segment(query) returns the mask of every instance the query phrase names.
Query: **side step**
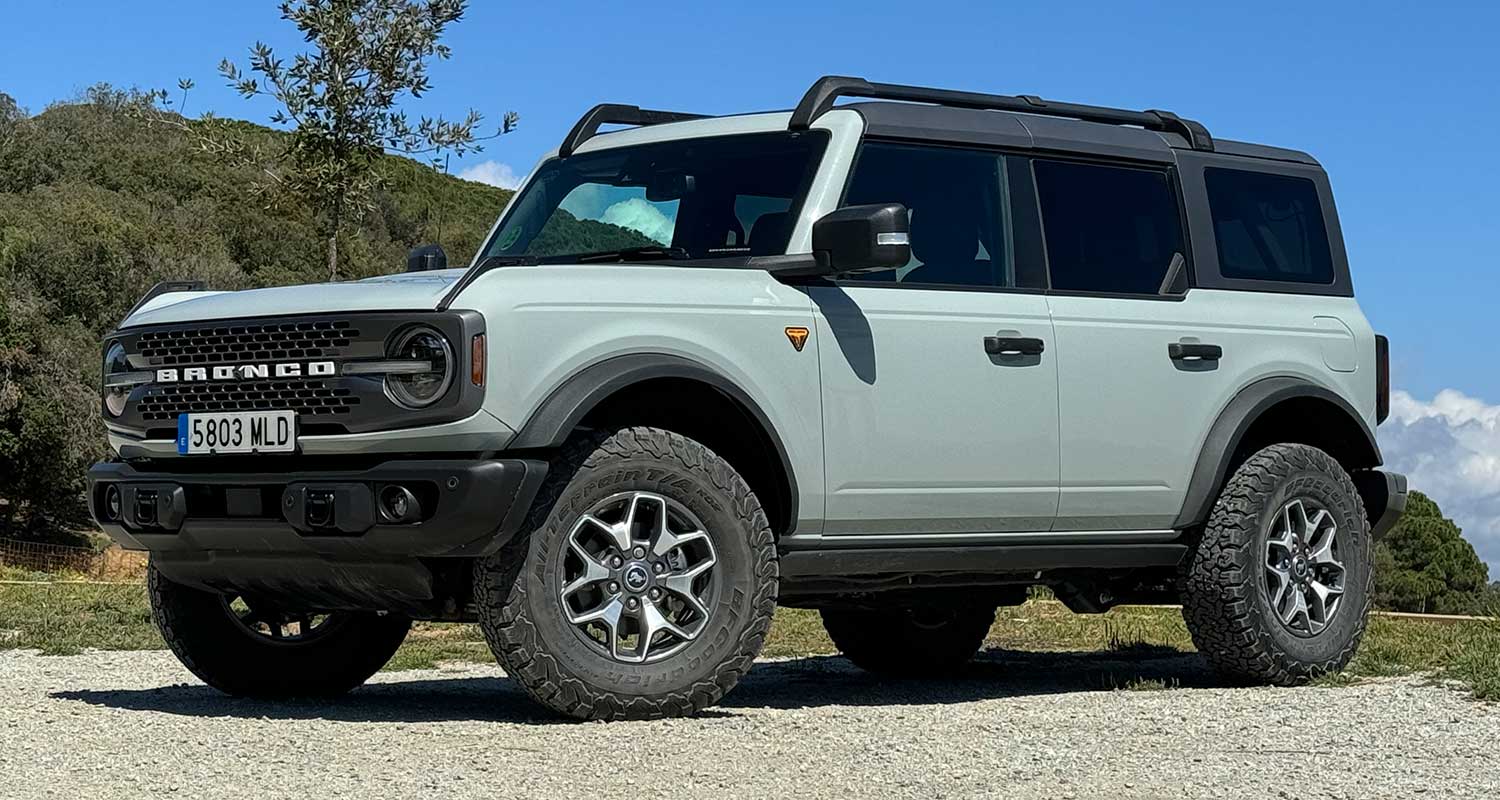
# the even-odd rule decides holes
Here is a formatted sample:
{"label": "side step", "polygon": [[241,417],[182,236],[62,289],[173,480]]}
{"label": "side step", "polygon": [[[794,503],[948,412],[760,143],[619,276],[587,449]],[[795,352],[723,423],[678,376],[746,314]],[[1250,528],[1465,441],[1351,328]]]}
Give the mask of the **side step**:
{"label": "side step", "polygon": [[992,573],[997,574],[1080,569],[1124,569],[1177,566],[1187,553],[1187,545],[1174,543],[1120,543],[1080,544],[1039,544],[973,545],[957,547],[920,547],[796,550],[781,554],[780,571],[782,578],[834,578],[844,576],[890,574]]}

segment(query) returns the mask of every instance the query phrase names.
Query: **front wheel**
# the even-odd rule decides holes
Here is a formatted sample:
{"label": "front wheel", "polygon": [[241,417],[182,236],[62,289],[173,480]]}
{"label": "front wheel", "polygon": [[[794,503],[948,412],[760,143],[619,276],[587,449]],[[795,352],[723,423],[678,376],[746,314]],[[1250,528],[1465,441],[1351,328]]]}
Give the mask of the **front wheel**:
{"label": "front wheel", "polygon": [[407,634],[411,622],[404,617],[367,612],[321,612],[287,607],[271,598],[216,594],[172,582],[152,566],[148,574],[148,590],[153,620],[171,650],[191,672],[210,686],[231,695],[267,698],[324,697],[341,694],[359,686],[388,662]]}
{"label": "front wheel", "polygon": [[857,666],[867,671],[894,677],[935,677],[953,673],[969,662],[982,646],[995,617],[995,608],[991,606],[965,607],[940,604],[887,609],[824,609],[821,614],[825,629],[840,652]]}
{"label": "front wheel", "polygon": [[553,465],[523,534],[475,567],[475,592],[481,628],[497,659],[536,701],[561,714],[586,719],[645,719],[692,714],[719,700],[750,667],[769,629],[777,594],[777,563],[772,533],[759,501],[736,471],[706,447],[681,435],[654,428],[636,427],[578,435],[568,443]]}
{"label": "front wheel", "polygon": [[1197,648],[1220,674],[1234,681],[1288,685],[1342,670],[1354,655],[1364,631],[1373,592],[1372,543],[1363,503],[1347,472],[1329,455],[1316,447],[1279,443],[1256,452],[1234,472],[1216,503],[1197,546],[1183,566],[1182,601],[1184,618]]}

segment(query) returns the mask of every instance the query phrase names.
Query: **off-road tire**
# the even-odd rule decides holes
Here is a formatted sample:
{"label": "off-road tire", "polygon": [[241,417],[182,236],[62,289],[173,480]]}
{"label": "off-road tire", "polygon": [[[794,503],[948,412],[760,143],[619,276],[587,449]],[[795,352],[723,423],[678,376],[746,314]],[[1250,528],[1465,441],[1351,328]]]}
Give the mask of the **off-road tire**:
{"label": "off-road tire", "polygon": [[[1342,670],[1352,658],[1365,631],[1373,590],[1373,547],[1363,501],[1347,473],[1337,461],[1321,449],[1299,444],[1276,444],[1254,453],[1233,473],[1216,502],[1199,541],[1180,569],[1183,615],[1196,647],[1222,677],[1236,683],[1295,685],[1317,676]],[[1299,636],[1284,626],[1272,607],[1265,575],[1265,554],[1271,521],[1286,502],[1298,496],[1311,497],[1328,510],[1347,537],[1340,547],[1346,570],[1342,605],[1322,631],[1314,636]]]}
{"label": "off-road tire", "polygon": [[[695,440],[649,426],[575,433],[555,458],[521,533],[497,553],[476,563],[474,583],[481,630],[500,664],[537,702],[562,715],[593,720],[650,719],[691,715],[717,702],[748,672],[766,637],[777,602],[778,568],[773,535],[758,498],[730,464]],[[567,621],[557,590],[555,560],[576,520],[597,502],[622,491],[651,491],[683,504],[702,521],[718,553],[721,589],[704,631],[680,651],[660,661],[637,664],[620,663],[589,647]]]}
{"label": "off-road tire", "polygon": [[936,677],[953,674],[967,664],[980,649],[994,621],[996,610],[991,607],[944,607],[929,609],[824,609],[821,614],[825,629],[840,652],[861,669],[884,676],[905,678]]}
{"label": "off-road tire", "polygon": [[148,570],[148,592],[153,621],[172,652],[188,670],[209,686],[231,695],[272,699],[292,697],[326,697],[343,694],[359,686],[388,662],[407,634],[411,622],[405,617],[364,612],[335,612],[326,624],[338,626],[307,642],[274,642],[245,628],[231,616],[220,595],[171,582],[153,566]]}

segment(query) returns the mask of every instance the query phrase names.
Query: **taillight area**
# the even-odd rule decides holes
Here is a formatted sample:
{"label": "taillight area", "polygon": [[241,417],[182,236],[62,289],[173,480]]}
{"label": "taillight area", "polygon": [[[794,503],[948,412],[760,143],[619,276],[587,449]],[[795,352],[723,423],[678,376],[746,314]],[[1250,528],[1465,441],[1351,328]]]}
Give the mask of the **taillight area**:
{"label": "taillight area", "polygon": [[1376,378],[1376,412],[1377,424],[1382,423],[1388,417],[1390,409],[1390,384],[1389,341],[1386,336],[1377,334],[1375,338],[1376,342],[1376,358],[1375,362]]}

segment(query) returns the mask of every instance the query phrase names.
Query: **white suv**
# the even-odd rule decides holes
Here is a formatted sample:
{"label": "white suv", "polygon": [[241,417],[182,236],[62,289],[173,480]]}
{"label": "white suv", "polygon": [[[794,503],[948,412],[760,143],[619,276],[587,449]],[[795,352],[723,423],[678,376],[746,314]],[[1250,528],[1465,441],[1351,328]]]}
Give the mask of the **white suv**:
{"label": "white suv", "polygon": [[[181,285],[158,287],[106,338],[102,407],[115,457],[90,471],[92,511],[122,546],[150,550],[154,616],[173,651],[203,680],[232,694],[331,694],[357,686],[389,658],[413,619],[478,621],[501,663],[537,700],[562,713],[595,719],[689,714],[717,701],[752,664],[777,604],[819,608],[835,642],[856,664],[887,674],[931,674],[961,666],[981,645],[996,609],[1045,584],[1075,611],[1098,612],[1120,602],[1181,602],[1201,652],[1230,678],[1290,683],[1343,667],[1359,642],[1371,597],[1371,544],[1405,507],[1405,479],[1383,471],[1372,430],[1387,411],[1387,353],[1356,304],[1327,176],[1305,153],[1213,139],[1201,124],[1174,116],[824,77],[792,111],[714,118],[610,105],[595,107],[533,171],[468,269],[448,271],[440,248],[413,250],[408,274],[349,283],[222,293]],[[834,106],[843,95],[883,100]]]}

